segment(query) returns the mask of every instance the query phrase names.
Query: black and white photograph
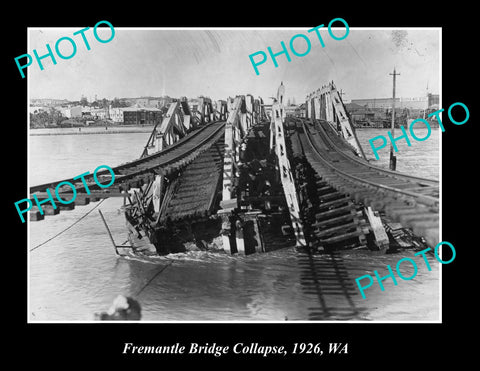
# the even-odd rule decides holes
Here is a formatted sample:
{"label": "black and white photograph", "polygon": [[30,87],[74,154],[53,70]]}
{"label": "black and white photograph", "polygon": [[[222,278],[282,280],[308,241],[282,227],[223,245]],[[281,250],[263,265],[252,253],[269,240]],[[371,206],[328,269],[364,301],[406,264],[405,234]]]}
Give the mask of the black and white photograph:
{"label": "black and white photograph", "polygon": [[430,366],[449,358],[465,361],[473,343],[466,336],[475,321],[475,239],[475,112],[474,23],[467,23],[468,9],[458,4],[427,11],[405,4],[335,4],[331,11],[323,4],[268,4],[262,14],[258,4],[175,4],[173,11],[164,4],[144,4],[80,4],[70,7],[38,4],[11,16],[16,24],[8,30],[4,55],[6,83],[3,178],[8,224],[4,231],[4,263],[9,268],[2,293],[7,311],[6,354],[13,360],[29,359],[39,367],[76,364],[93,369],[105,361],[112,367],[165,366],[165,362],[212,361],[221,364],[243,361],[265,366],[284,361],[298,367],[300,361],[344,367],[345,362],[372,367],[402,364],[417,368],[424,362]]}
{"label": "black and white photograph", "polygon": [[355,28],[339,17],[314,28],[121,28],[103,20],[89,28],[32,28],[27,31],[34,62],[18,71],[28,70],[29,122],[28,177],[31,200],[18,203],[19,215],[29,223],[28,320],[34,322],[126,320],[157,322],[233,322],[334,321],[437,322],[441,320],[440,261],[435,245],[439,244],[441,116],[441,28]]}

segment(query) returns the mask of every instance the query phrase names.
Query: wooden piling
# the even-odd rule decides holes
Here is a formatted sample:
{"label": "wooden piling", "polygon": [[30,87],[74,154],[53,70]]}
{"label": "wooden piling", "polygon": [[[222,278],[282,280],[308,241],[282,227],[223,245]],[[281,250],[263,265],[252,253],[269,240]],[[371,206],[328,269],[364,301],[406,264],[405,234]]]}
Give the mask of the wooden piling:
{"label": "wooden piling", "polygon": [[264,245],[259,228],[258,220],[258,216],[262,212],[257,210],[256,211],[252,211],[244,213],[245,221],[245,222],[249,222],[252,223],[252,230],[250,231],[252,234],[249,239],[255,241],[255,252],[258,253],[264,252]]}
{"label": "wooden piling", "polygon": [[230,220],[230,212],[225,210],[219,210],[217,214],[220,215],[222,222],[221,232],[222,240],[222,246],[225,252],[229,254],[232,254],[232,247],[230,241],[232,232],[232,228]]}
{"label": "wooden piling", "polygon": [[245,246],[243,232],[243,223],[238,218],[235,223],[235,231],[236,243],[237,253],[242,254],[240,255],[245,255]]}
{"label": "wooden piling", "polygon": [[115,250],[116,255],[119,255],[118,250],[112,235],[109,228],[101,211],[102,210],[98,210],[104,224],[109,236],[113,246]]}

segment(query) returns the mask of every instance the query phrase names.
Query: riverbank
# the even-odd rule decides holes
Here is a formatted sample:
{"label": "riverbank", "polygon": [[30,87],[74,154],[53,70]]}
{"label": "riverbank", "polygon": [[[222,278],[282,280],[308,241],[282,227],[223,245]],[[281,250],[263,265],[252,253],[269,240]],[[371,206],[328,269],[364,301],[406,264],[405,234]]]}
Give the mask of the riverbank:
{"label": "riverbank", "polygon": [[123,126],[107,126],[83,127],[61,128],[47,128],[29,129],[29,135],[32,136],[59,135],[78,135],[101,134],[137,133],[150,132],[153,130],[153,126],[150,125],[148,126],[121,125]]}

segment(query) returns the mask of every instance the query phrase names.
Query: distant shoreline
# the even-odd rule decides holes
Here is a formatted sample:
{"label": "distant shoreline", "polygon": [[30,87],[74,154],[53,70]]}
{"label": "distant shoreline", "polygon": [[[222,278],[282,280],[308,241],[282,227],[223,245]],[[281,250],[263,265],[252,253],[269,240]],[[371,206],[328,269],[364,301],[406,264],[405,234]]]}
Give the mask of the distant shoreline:
{"label": "distant shoreline", "polygon": [[38,136],[61,135],[81,135],[104,134],[113,134],[136,133],[148,133],[153,130],[153,126],[109,126],[106,130],[104,126],[97,126],[95,127],[83,127],[61,128],[40,128],[30,129],[29,134],[31,136]]}

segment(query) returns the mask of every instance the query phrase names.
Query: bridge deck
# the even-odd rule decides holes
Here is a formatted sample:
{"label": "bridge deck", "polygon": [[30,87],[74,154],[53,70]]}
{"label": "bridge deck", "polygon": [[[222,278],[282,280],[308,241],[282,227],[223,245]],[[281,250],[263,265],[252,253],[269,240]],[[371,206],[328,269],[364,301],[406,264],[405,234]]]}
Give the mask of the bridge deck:
{"label": "bridge deck", "polygon": [[224,147],[224,141],[222,137],[206,151],[201,154],[190,164],[184,169],[179,179],[173,196],[166,207],[161,212],[159,220],[161,224],[168,218],[173,221],[182,219],[208,217],[212,212],[214,208],[217,195],[221,186],[220,181],[222,178]]}
{"label": "bridge deck", "polygon": [[[93,173],[84,177],[89,189],[92,190],[96,197],[108,197],[112,194],[140,185],[152,179],[157,174],[167,174],[180,168],[193,161],[196,157],[209,148],[223,135],[225,122],[221,121],[206,125],[184,137],[162,151],[112,168],[115,175],[115,183],[107,189],[103,189],[96,185],[93,179]],[[66,179],[30,187],[30,193],[38,195],[39,199],[47,195],[43,192],[48,188],[52,189],[62,182],[67,181],[75,185],[77,191],[77,195],[81,197],[86,195],[86,190],[81,180]],[[111,181],[111,176],[108,170],[104,170],[97,173],[98,180],[103,184],[107,184]],[[59,193],[67,194],[72,192],[69,186],[59,187]]]}
{"label": "bridge deck", "polygon": [[410,227],[416,235],[424,236],[428,243],[434,245],[438,242],[439,200],[439,185],[438,181],[408,175],[379,168],[354,155],[348,144],[342,143],[339,137],[334,134],[333,130],[327,122],[318,120],[311,121],[297,118],[293,120],[297,130],[292,139],[293,153],[298,156],[303,154],[314,170],[328,185],[345,194],[357,203],[362,203],[367,206],[372,206],[374,210],[384,211],[389,218],[400,222],[406,227]]}
{"label": "bridge deck", "polygon": [[[191,163],[199,156],[211,147],[224,136],[225,121],[218,121],[206,125],[190,133],[162,151],[112,168],[115,175],[115,180],[113,185],[106,188],[99,187],[95,182],[91,173],[84,178],[90,193],[88,193],[81,179],[65,179],[31,187],[30,191],[31,195],[35,194],[40,201],[49,197],[45,190],[50,189],[50,193],[54,196],[54,190],[59,183],[67,181],[75,186],[76,196],[74,203],[66,205],[57,204],[57,209],[53,209],[52,205],[48,203],[41,206],[45,215],[53,215],[58,214],[60,210],[72,210],[76,205],[85,205],[92,201],[97,201],[103,198],[114,197],[126,197],[126,192],[131,188],[138,188],[154,180],[157,174],[166,175],[179,170]],[[65,200],[72,200],[72,188],[66,184],[58,189],[61,198]],[[97,172],[97,180],[103,184],[109,184],[112,176],[108,170]],[[41,220],[45,217],[40,212],[38,206],[34,206],[30,211],[30,220]]]}

